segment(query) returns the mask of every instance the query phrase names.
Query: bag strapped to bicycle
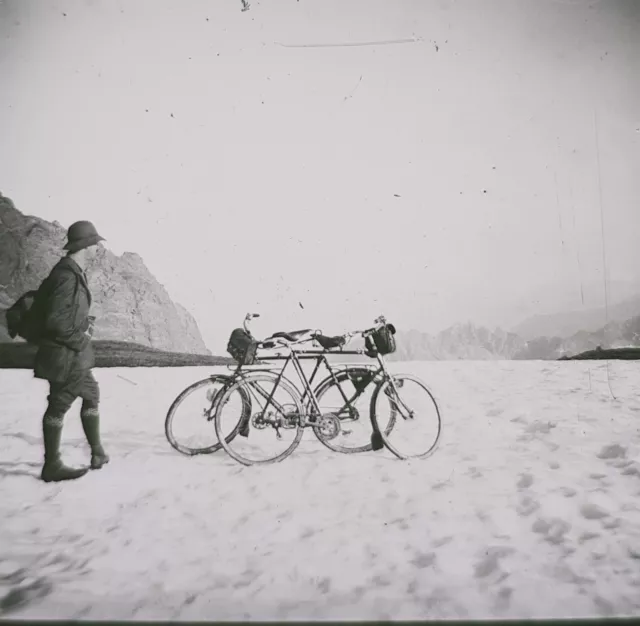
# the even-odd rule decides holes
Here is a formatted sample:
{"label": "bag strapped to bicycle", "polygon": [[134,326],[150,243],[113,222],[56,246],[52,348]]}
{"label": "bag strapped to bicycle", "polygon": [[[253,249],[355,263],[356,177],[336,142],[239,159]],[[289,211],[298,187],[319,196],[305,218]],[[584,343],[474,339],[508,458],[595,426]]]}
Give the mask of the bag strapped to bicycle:
{"label": "bag strapped to bicycle", "polygon": [[241,365],[251,365],[255,363],[256,359],[256,354],[259,343],[253,336],[242,328],[237,328],[232,331],[227,346],[227,352]]}
{"label": "bag strapped to bicycle", "polygon": [[365,354],[373,359],[378,355],[383,355],[390,354],[396,351],[396,341],[394,336],[396,332],[395,325],[387,323],[380,328],[365,337]]}

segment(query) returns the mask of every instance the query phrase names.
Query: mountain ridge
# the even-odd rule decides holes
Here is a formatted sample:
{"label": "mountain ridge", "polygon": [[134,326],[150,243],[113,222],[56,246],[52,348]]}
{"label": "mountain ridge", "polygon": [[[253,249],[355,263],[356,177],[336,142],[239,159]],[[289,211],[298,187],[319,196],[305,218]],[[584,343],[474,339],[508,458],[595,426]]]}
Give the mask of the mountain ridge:
{"label": "mountain ridge", "polygon": [[[174,303],[166,290],[151,273],[138,253],[128,251],[118,256],[99,244],[94,260],[88,264],[86,271],[93,298],[91,313],[96,316],[95,339],[125,341],[169,351],[210,355],[193,316],[181,305]],[[57,221],[49,222],[33,215],[25,215],[16,208],[12,200],[0,193],[0,309],[7,309],[25,292],[37,288],[64,253],[63,246],[66,240],[66,230]],[[11,341],[7,333],[5,316],[0,311],[0,341]]]}

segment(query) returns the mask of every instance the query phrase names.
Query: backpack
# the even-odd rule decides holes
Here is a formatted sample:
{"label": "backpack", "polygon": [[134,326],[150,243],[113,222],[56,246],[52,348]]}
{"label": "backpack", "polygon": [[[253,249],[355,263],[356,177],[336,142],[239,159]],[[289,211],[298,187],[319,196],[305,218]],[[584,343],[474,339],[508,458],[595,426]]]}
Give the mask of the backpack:
{"label": "backpack", "polygon": [[365,341],[366,349],[365,353],[367,356],[375,358],[376,354],[384,355],[393,353],[396,349],[396,341],[394,336],[396,332],[396,330],[393,324],[385,324],[384,326],[374,332],[369,336],[366,337]]}
{"label": "backpack", "polygon": [[39,289],[29,291],[22,295],[6,312],[7,328],[9,335],[13,339],[19,336],[34,345],[38,345],[44,334],[44,310],[43,303],[44,297],[41,291],[42,285]]}
{"label": "backpack", "polygon": [[237,328],[231,332],[227,347],[227,351],[240,365],[252,365],[256,360],[256,354],[258,343],[249,333],[242,328]]}

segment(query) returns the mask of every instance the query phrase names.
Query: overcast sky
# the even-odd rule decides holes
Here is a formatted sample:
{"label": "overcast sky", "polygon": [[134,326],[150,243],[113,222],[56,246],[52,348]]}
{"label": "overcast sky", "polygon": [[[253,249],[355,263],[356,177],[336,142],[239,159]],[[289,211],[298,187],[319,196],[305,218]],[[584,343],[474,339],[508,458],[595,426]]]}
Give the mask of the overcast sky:
{"label": "overcast sky", "polygon": [[459,321],[509,325],[536,311],[603,304],[603,239],[612,300],[633,282],[640,285],[640,3],[635,1],[323,0],[252,0],[244,13],[241,0],[0,0],[0,189],[22,212],[67,225],[80,218],[94,221],[113,252],[136,251],[174,299],[192,311],[209,346],[217,351],[248,309],[262,312],[258,334],[295,326],[320,327],[330,333],[366,325],[383,312],[399,326],[434,332]]}

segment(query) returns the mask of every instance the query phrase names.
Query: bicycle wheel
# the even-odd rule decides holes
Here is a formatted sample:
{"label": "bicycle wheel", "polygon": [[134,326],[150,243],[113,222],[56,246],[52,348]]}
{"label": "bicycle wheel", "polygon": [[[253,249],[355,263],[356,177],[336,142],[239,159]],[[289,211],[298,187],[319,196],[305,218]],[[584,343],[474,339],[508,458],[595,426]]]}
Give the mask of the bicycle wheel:
{"label": "bicycle wheel", "polygon": [[434,451],[440,438],[442,426],[440,412],[435,399],[424,383],[414,376],[408,375],[394,375],[378,384],[372,396],[371,410],[374,427],[380,434],[386,447],[400,459],[425,458]]}
{"label": "bicycle wheel", "polygon": [[[372,381],[375,370],[369,367],[354,367],[334,372],[335,380],[330,376],[319,383],[314,391],[322,415],[329,414],[336,415],[340,421],[340,432],[333,439],[326,439],[315,427],[313,430],[317,437],[325,446],[334,451],[349,454],[370,451],[372,447],[371,442],[372,424],[370,416],[370,407],[375,385]],[[307,407],[307,413],[311,414],[316,411],[310,398]]]}
{"label": "bicycle wheel", "polygon": [[[212,422],[215,414],[215,402],[221,398],[221,392],[232,380],[232,376],[222,375],[215,375],[208,378],[195,382],[180,393],[170,407],[165,420],[165,432],[167,439],[172,447],[181,453],[189,456],[214,453],[222,447],[215,432],[215,426]],[[246,401],[240,404],[244,409],[244,413],[240,413],[237,420],[238,424],[249,419],[251,407],[251,399],[247,396]],[[246,395],[245,390],[239,389],[237,393]],[[230,433],[230,437],[235,436],[238,429]]]}
{"label": "bicycle wheel", "polygon": [[[285,379],[278,380],[278,376],[264,372],[255,372],[241,377],[229,386],[222,395],[215,412],[215,427],[218,438],[229,455],[244,465],[265,464],[281,461],[291,454],[299,444],[304,431],[299,421],[302,411],[297,390]],[[248,396],[252,404],[246,430],[241,431],[237,437],[228,438],[227,433],[232,433],[238,421],[238,415],[246,412],[245,408],[236,406],[237,401],[245,402]],[[244,390],[245,394],[237,393],[240,389]]]}

